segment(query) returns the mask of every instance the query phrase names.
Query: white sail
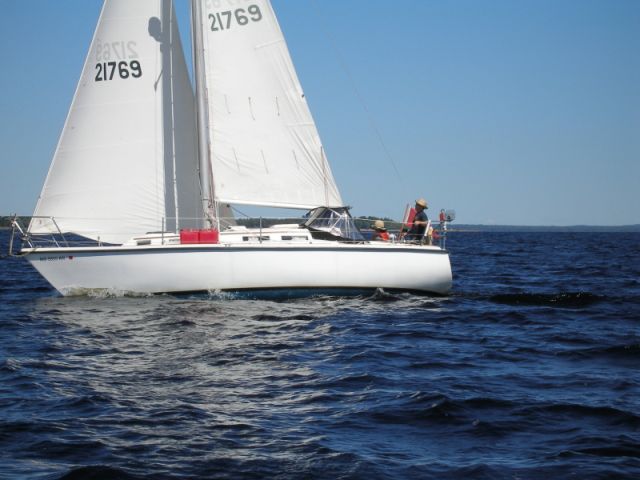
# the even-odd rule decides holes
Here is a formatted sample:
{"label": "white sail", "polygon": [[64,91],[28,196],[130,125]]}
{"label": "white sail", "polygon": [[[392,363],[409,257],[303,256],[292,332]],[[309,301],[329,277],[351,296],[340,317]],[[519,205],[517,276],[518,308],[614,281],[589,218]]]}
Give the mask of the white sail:
{"label": "white sail", "polygon": [[215,199],[221,202],[296,208],[310,208],[323,205],[340,206],[342,202],[312,117],[292,63],[284,38],[268,0],[258,0],[235,2],[199,0],[202,8],[201,20],[208,107],[208,133]]}
{"label": "white sail", "polygon": [[191,225],[186,219],[176,225],[176,217],[200,219],[202,215],[196,169],[194,102],[171,0],[105,0],[99,21],[68,116],[33,216],[55,216],[57,227],[47,220],[35,219],[30,224],[30,233],[45,233],[58,229],[111,243],[122,243],[133,235],[150,231]]}

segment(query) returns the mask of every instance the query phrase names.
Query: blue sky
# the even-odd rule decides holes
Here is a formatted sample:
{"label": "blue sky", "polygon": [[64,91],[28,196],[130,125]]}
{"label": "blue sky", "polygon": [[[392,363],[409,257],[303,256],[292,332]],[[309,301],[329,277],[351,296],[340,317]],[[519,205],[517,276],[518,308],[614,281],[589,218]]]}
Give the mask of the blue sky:
{"label": "blue sky", "polygon": [[[517,225],[640,224],[640,0],[452,0],[272,0],[341,192],[355,214],[400,218],[406,204],[421,196],[428,199],[433,217],[441,207],[456,209],[460,223],[511,224]],[[0,215],[32,213],[69,107],[101,6],[101,0],[0,0],[4,12],[0,19],[0,146]],[[177,11],[187,31],[188,1],[176,0]]]}

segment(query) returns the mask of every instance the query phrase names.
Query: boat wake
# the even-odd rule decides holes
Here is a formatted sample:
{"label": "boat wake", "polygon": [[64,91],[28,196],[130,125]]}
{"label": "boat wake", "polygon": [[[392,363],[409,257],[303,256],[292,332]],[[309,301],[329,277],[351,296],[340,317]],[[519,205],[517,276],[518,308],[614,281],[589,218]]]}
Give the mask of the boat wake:
{"label": "boat wake", "polygon": [[152,297],[155,294],[147,292],[138,292],[114,288],[92,288],[71,287],[62,289],[60,293],[64,296],[81,296],[98,299],[131,297],[140,298]]}

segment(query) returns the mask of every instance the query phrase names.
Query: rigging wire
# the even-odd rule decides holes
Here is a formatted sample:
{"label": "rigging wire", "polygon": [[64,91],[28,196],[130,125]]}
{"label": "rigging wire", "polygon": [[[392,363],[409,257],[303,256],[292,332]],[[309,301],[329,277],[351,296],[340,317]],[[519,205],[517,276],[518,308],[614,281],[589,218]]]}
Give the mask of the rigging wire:
{"label": "rigging wire", "polygon": [[246,218],[254,218],[249,215],[239,210],[237,207],[230,204],[229,206],[231,210],[235,213],[240,215]]}
{"label": "rigging wire", "polygon": [[[399,180],[403,180],[395,161],[385,143],[373,116],[370,111],[363,97],[358,90],[357,85],[351,73],[338,48],[337,43],[326,26],[328,22],[319,21],[318,24],[325,26],[322,31],[333,49],[339,64],[350,82],[351,86],[365,113],[372,129],[376,136],[388,160],[391,164]],[[315,10],[317,16],[321,19],[321,14],[315,0],[309,0]]]}

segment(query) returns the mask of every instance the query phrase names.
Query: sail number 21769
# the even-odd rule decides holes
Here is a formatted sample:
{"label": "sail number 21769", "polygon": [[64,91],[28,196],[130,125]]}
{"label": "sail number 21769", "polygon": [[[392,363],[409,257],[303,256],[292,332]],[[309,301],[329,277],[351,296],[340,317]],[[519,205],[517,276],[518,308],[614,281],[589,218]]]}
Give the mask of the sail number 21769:
{"label": "sail number 21769", "polygon": [[246,8],[238,8],[234,10],[230,10],[208,14],[208,17],[211,23],[211,30],[212,32],[227,30],[233,27],[233,25],[244,26],[252,22],[257,22],[263,19],[263,15],[258,5],[251,5]]}
{"label": "sail number 21769", "polygon": [[120,79],[140,78],[142,75],[142,68],[137,50],[137,43],[134,41],[98,41],[95,45],[95,82],[109,81]]}
{"label": "sail number 21769", "polygon": [[95,67],[96,71],[95,82],[113,80],[114,77],[124,79],[131,78],[138,78],[142,76],[142,71],[140,63],[137,59],[130,61],[114,61],[97,63]]}

